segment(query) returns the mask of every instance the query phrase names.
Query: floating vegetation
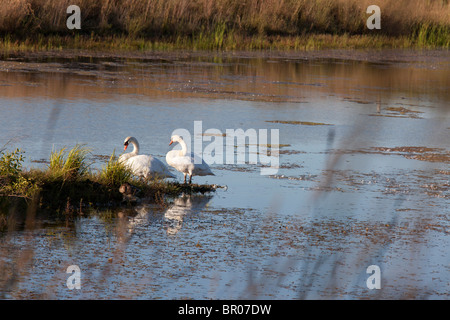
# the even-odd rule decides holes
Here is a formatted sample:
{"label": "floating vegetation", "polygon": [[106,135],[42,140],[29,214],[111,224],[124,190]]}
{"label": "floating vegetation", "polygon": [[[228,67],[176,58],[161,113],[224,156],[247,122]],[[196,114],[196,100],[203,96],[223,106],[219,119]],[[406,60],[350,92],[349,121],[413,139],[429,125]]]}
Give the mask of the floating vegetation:
{"label": "floating vegetation", "polygon": [[225,137],[226,135],[226,133],[209,133],[205,132],[200,134],[202,135],[200,136],[212,136]]}
{"label": "floating vegetation", "polygon": [[423,118],[418,115],[419,114],[424,112],[420,111],[416,111],[402,107],[387,107],[381,110],[384,111],[379,113],[374,114],[370,114],[370,116],[380,116],[384,117],[403,118],[410,118],[419,119]]}
{"label": "floating vegetation", "polygon": [[281,175],[273,175],[269,176],[270,178],[275,179],[282,179],[298,181],[317,181],[315,180],[319,177],[316,175],[312,174],[296,176],[288,176],[283,174]]}
{"label": "floating vegetation", "polygon": [[450,152],[446,151],[442,148],[418,147],[407,146],[403,147],[396,147],[392,148],[380,147],[375,147],[374,149],[383,153],[392,153],[401,155],[409,159],[414,159],[422,161],[439,162],[450,162]]}
{"label": "floating vegetation", "polygon": [[279,154],[291,155],[296,154],[306,154],[306,151],[294,150],[279,150]]}
{"label": "floating vegetation", "polygon": [[297,125],[301,125],[316,126],[331,125],[333,124],[320,123],[316,122],[302,121],[297,121],[279,120],[267,120],[264,122],[275,123],[288,124]]}
{"label": "floating vegetation", "polygon": [[[290,144],[254,144],[247,143],[246,142],[245,147],[249,148],[252,147],[264,148],[271,149],[278,149],[291,146]],[[238,148],[238,146],[235,146],[235,148]]]}
{"label": "floating vegetation", "polygon": [[436,162],[440,162],[445,163],[450,162],[450,152],[445,150],[444,148],[433,148],[421,146],[405,146],[401,147],[373,147],[368,149],[348,150],[335,150],[334,153],[341,154],[371,154],[394,155],[400,155],[408,159],[413,159],[423,161]]}
{"label": "floating vegetation", "polygon": [[411,113],[424,113],[420,111],[415,111],[402,107],[388,107],[384,109],[388,111],[390,111],[397,112],[402,114]]}
{"label": "floating vegetation", "polygon": [[435,152],[444,150],[441,148],[433,148],[421,146],[419,147],[410,146],[407,146],[403,147],[391,147],[393,148],[385,147],[376,147],[373,149],[383,152],[392,152],[411,153],[416,153]]}
{"label": "floating vegetation", "polygon": [[343,100],[346,101],[355,103],[360,104],[370,104],[373,102],[369,101],[356,99],[348,97],[344,97]]}

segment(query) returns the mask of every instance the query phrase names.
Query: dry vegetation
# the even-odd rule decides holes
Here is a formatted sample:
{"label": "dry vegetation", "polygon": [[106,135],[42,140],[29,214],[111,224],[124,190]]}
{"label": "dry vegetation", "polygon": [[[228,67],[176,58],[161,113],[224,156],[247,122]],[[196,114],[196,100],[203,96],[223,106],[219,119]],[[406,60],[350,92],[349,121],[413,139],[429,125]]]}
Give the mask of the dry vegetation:
{"label": "dry vegetation", "polygon": [[[369,30],[366,26],[367,15],[366,8],[374,2],[367,0],[217,0],[80,0],[75,2],[71,0],[7,0],[0,8],[0,32],[3,36],[3,46],[18,46],[24,41],[30,46],[57,48],[67,46],[96,47],[93,43],[106,39],[114,47],[125,41],[127,46],[140,49],[159,48],[235,49],[278,48],[311,49],[329,46],[345,47],[366,46],[391,46],[448,47],[450,40],[450,6],[448,0],[380,0],[376,3],[381,9],[381,30]],[[81,8],[82,22],[81,31],[66,29],[67,7],[72,4],[76,4]],[[130,39],[141,40],[133,43]]]}

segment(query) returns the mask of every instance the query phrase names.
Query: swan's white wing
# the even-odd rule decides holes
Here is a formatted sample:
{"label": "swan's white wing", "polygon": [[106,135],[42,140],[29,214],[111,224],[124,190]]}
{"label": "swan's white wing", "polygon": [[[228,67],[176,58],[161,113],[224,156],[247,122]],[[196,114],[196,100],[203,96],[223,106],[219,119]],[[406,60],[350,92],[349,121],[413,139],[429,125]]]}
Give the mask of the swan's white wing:
{"label": "swan's white wing", "polygon": [[191,153],[191,160],[195,165],[193,172],[193,174],[199,176],[210,175],[214,175],[211,170],[208,164],[206,164],[204,160],[198,156],[193,153]]}
{"label": "swan's white wing", "polygon": [[171,151],[167,154],[166,159],[167,163],[178,171],[184,173],[188,173],[194,169],[194,164],[190,157],[186,156],[179,156],[179,152],[175,150],[174,150],[172,151]]}
{"label": "swan's white wing", "polygon": [[208,175],[215,175],[211,171],[208,165],[198,156],[193,153],[189,156],[188,155],[184,156],[180,156],[178,150],[174,150],[167,153],[166,160],[169,165],[173,167],[178,171],[184,173],[191,174],[199,176]]}
{"label": "swan's white wing", "polygon": [[132,157],[126,161],[126,165],[131,169],[134,175],[146,178],[153,178],[157,177],[162,178],[174,178],[173,175],[161,161],[151,156],[147,155],[138,155],[133,157]]}
{"label": "swan's white wing", "polygon": [[162,162],[158,159],[151,156],[148,157],[151,157],[149,164],[150,174],[152,177],[167,178],[175,178],[175,177],[164,164],[163,162]]}
{"label": "swan's white wing", "polygon": [[131,170],[135,176],[143,177],[147,177],[148,176],[150,171],[148,165],[150,161],[149,157],[145,155],[138,155],[128,159],[125,163],[126,166],[131,169]]}
{"label": "swan's white wing", "polygon": [[132,157],[136,155],[131,152],[129,153],[125,153],[119,156],[118,161],[119,163],[123,163]]}

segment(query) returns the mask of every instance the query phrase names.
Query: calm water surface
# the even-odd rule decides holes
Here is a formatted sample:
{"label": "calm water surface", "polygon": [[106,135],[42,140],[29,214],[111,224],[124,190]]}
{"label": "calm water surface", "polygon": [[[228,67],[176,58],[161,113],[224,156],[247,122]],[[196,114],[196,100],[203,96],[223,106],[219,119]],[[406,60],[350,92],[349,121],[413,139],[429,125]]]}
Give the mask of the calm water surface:
{"label": "calm water surface", "polygon": [[[68,219],[40,218],[32,227],[21,224],[0,236],[0,297],[12,299],[35,298],[80,299],[116,298],[121,299],[229,299],[254,298],[277,299],[317,298],[428,298],[447,299],[450,286],[449,242],[450,60],[445,55],[432,61],[411,58],[406,61],[392,59],[306,58],[292,55],[221,54],[198,53],[189,55],[150,55],[138,58],[122,57],[51,56],[43,57],[4,56],[0,64],[0,136],[9,149],[19,147],[25,151],[27,168],[44,167],[52,149],[83,143],[92,149],[93,170],[98,170],[113,151],[121,152],[124,138],[132,134],[140,140],[142,154],[151,154],[165,161],[171,134],[177,128],[194,131],[194,121],[202,121],[203,129],[278,129],[280,136],[280,167],[276,175],[260,175],[261,164],[210,164],[216,176],[194,177],[196,183],[214,183],[228,187],[208,196],[185,196],[172,200],[169,206],[143,204],[135,208]],[[81,270],[81,290],[68,290],[66,267],[77,264]],[[381,270],[381,289],[368,290],[366,268],[377,264]]]}

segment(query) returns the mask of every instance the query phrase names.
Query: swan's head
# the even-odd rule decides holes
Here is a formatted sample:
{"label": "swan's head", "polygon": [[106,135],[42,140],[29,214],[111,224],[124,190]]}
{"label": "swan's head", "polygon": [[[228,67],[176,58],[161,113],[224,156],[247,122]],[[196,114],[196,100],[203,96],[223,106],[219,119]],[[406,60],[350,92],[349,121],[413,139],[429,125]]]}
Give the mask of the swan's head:
{"label": "swan's head", "polygon": [[169,144],[170,145],[175,142],[180,142],[184,140],[180,137],[182,136],[177,135],[173,135],[171,138],[171,140]]}
{"label": "swan's head", "polygon": [[135,138],[130,136],[126,138],[125,137],[124,144],[124,151],[126,150],[129,144],[133,142],[137,142]]}

